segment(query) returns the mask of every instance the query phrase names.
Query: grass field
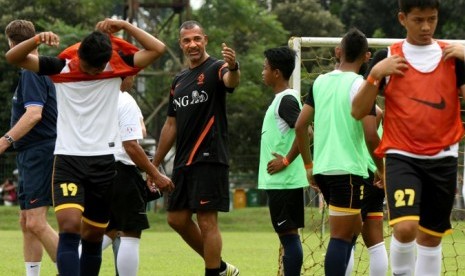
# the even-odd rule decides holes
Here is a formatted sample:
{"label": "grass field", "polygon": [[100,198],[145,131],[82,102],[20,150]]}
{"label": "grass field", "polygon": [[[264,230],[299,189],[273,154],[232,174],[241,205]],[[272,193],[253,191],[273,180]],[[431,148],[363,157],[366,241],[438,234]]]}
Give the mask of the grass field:
{"label": "grass field", "polygon": [[[220,225],[223,237],[223,256],[225,260],[236,265],[240,268],[242,276],[277,276],[279,251],[279,242],[270,223],[267,207],[258,207],[233,210],[229,213],[220,213]],[[140,250],[140,266],[139,275],[144,276],[161,275],[159,276],[203,275],[203,261],[166,224],[164,212],[150,212],[149,217],[151,228],[143,232]],[[22,237],[17,224],[18,206],[9,207],[0,206],[0,275],[24,275],[24,265],[22,259]],[[306,269],[303,275],[324,275],[323,262],[328,238],[327,231],[318,231],[318,226],[321,221],[321,216],[317,209],[307,208],[306,213],[306,226],[301,235],[304,239],[304,265]],[[452,276],[465,275],[465,265],[463,261],[465,254],[465,223],[454,221],[455,234],[445,237],[443,244],[443,250],[444,260],[443,275]],[[356,261],[353,275],[368,275],[368,254],[360,238],[356,250]],[[112,251],[108,248],[104,253],[100,276],[115,276]],[[44,257],[42,264],[42,275],[55,275],[56,271],[48,256]],[[56,223],[54,215],[50,210],[49,219],[52,226],[56,228]],[[389,228],[386,226],[386,237],[389,236]],[[385,240],[388,248],[389,238]]]}

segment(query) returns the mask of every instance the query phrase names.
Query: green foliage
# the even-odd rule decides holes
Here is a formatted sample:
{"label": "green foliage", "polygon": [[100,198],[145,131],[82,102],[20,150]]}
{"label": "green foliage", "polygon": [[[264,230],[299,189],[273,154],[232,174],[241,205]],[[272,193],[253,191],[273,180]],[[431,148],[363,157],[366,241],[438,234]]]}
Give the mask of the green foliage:
{"label": "green foliage", "polygon": [[321,37],[340,36],[345,32],[344,27],[340,20],[329,12],[324,10],[319,3],[313,0],[300,0],[289,3],[279,3],[273,11],[278,16],[278,20],[282,23],[286,30],[290,32],[291,36]]}

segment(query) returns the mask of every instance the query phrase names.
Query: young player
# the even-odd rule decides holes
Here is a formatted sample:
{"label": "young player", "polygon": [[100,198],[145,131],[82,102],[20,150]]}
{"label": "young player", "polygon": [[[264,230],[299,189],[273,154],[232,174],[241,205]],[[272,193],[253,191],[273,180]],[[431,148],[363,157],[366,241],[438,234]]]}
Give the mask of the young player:
{"label": "young player", "polygon": [[[363,148],[369,145],[371,151],[376,144],[376,116],[365,116],[364,123],[357,121],[351,117],[350,112],[351,101],[363,81],[362,76],[358,75],[360,68],[369,58],[368,45],[365,35],[356,29],[352,29],[342,39],[340,50],[340,64],[338,69],[318,77],[315,81],[296,124],[297,141],[310,181],[320,189],[329,207],[330,240],[325,258],[325,275],[344,275],[351,253],[353,246],[362,226],[360,214],[362,194],[363,178],[367,178],[367,161],[363,154]],[[314,117],[314,153],[315,167],[313,167],[309,149],[309,141],[307,129]],[[377,174],[382,175],[382,160],[376,158]],[[367,139],[366,146],[363,138]]]}
{"label": "young player", "polygon": [[433,39],[438,20],[440,0],[399,0],[398,20],[407,32],[406,39],[376,53],[369,70],[369,74],[352,104],[352,115],[358,119],[364,117],[369,111],[375,100],[380,87],[384,87],[385,106],[384,129],[382,140],[376,151],[377,155],[386,157],[386,192],[389,215],[389,224],[394,228],[390,246],[390,262],[393,275],[441,275],[441,241],[443,236],[451,232],[450,216],[456,190],[458,143],[464,134],[460,113],[459,91],[465,96],[464,63],[463,46],[458,44],[448,44]]}
{"label": "young player", "polygon": [[295,139],[295,132],[294,127],[300,112],[301,106],[298,92],[289,88],[289,79],[294,69],[295,63],[295,52],[286,46],[264,50],[265,59],[262,73],[262,77],[265,84],[273,89],[275,96],[266,113],[263,121],[260,154],[260,160],[258,182],[258,188],[266,190],[272,224],[279,238],[284,249],[283,262],[285,276],[300,276],[303,257],[301,241],[297,229],[304,227],[304,192],[303,188],[308,186],[305,171],[302,166],[302,159],[299,155],[298,148]]}

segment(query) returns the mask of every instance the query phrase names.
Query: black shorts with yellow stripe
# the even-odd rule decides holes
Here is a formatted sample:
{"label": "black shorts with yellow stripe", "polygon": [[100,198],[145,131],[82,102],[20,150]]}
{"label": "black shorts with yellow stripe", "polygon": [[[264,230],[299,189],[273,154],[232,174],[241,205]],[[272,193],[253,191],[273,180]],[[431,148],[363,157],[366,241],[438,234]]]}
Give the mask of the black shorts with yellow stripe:
{"label": "black shorts with yellow stripe", "polygon": [[393,225],[401,221],[410,220],[419,220],[420,230],[439,237],[451,231],[450,217],[454,201],[457,182],[457,158],[453,157],[446,157],[438,159],[422,159],[414,158],[398,154],[386,154],[386,174],[385,178],[389,220],[389,224]]}
{"label": "black shorts with yellow stripe", "polygon": [[361,210],[362,195],[361,188],[364,184],[363,179],[361,176],[351,174],[335,175],[328,175],[318,174],[314,176],[315,180],[319,187],[329,208],[330,212],[336,212],[342,214],[359,214]]}
{"label": "black shorts with yellow stripe", "polygon": [[68,208],[76,208],[83,211],[83,219],[85,222],[98,227],[106,228],[110,217],[109,198],[109,190],[113,184],[116,173],[114,155],[90,156],[80,156],[56,155],[54,164],[53,181],[52,188],[55,212]]}

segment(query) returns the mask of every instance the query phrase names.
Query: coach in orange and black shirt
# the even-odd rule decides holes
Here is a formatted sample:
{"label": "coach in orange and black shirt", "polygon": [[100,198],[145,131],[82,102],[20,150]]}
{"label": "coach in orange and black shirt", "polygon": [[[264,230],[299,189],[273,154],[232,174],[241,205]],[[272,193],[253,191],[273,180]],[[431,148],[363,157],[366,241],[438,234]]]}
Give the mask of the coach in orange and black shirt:
{"label": "coach in orange and black shirt", "polygon": [[[223,42],[222,49],[223,60],[219,60],[210,56],[206,51],[208,37],[199,23],[194,21],[186,21],[181,25],[179,43],[181,48],[189,63],[189,67],[178,74],[172,82],[168,112],[168,116],[161,133],[157,150],[154,157],[154,165],[158,167],[176,140],[176,152],[172,177],[175,187],[168,199],[168,222],[199,255],[203,257],[205,264],[205,275],[239,275],[239,270],[233,266],[221,260],[221,254],[222,242],[217,220],[218,211],[229,212],[228,149],[228,134],[226,112],[226,95],[239,85],[240,73],[234,50],[228,47]],[[198,224],[193,221],[192,216],[195,212]]]}

